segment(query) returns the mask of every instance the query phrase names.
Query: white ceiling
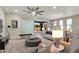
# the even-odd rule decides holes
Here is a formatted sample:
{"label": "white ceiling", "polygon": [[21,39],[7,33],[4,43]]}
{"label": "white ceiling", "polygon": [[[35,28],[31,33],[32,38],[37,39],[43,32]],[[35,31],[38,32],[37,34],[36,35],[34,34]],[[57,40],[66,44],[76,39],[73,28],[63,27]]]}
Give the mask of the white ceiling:
{"label": "white ceiling", "polygon": [[[42,16],[38,16],[38,19],[55,19],[59,18],[66,17],[79,14],[78,10],[79,12],[79,7],[77,6],[57,6],[56,9],[53,9],[53,6],[39,6],[39,10],[44,10],[45,11]],[[17,14],[24,18],[30,18],[31,16],[21,10],[27,10],[25,11],[29,10],[25,7],[27,6],[4,6],[6,7],[1,7],[4,11],[6,14]],[[36,8],[36,5],[35,7],[33,6],[30,8]],[[15,12],[15,10],[18,10],[18,12]]]}

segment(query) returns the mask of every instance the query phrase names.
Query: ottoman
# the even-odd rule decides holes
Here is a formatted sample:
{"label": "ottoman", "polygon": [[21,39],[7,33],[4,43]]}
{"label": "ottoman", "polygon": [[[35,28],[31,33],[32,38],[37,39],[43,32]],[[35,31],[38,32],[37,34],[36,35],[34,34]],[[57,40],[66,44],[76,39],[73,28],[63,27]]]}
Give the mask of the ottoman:
{"label": "ottoman", "polygon": [[36,37],[31,37],[33,38],[30,38],[25,41],[25,45],[29,47],[33,47],[37,46],[41,43],[41,39]]}

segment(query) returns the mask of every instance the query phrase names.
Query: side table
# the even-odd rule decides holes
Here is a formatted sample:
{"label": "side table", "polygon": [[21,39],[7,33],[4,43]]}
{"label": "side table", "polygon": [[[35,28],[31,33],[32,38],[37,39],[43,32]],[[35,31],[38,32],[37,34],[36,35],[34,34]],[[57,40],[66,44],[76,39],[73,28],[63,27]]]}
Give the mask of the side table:
{"label": "side table", "polygon": [[57,53],[63,50],[64,50],[64,46],[60,44],[58,49],[56,46],[55,48],[54,43],[50,48],[50,53]]}

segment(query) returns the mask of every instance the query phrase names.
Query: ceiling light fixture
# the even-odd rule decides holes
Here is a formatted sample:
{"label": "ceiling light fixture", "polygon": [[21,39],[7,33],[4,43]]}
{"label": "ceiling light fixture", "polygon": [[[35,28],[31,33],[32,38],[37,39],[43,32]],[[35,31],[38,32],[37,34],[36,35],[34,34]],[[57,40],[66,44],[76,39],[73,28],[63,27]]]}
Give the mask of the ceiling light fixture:
{"label": "ceiling light fixture", "polygon": [[15,13],[19,11],[17,10],[16,8]]}
{"label": "ceiling light fixture", "polygon": [[46,11],[40,10],[39,11],[39,7],[33,8],[29,7],[25,7],[29,10],[28,11],[24,10],[21,11],[25,12],[30,15],[35,16],[39,16],[44,15],[42,13]]}
{"label": "ceiling light fixture", "polygon": [[36,11],[32,12],[32,15],[35,15],[36,12],[34,12]]}

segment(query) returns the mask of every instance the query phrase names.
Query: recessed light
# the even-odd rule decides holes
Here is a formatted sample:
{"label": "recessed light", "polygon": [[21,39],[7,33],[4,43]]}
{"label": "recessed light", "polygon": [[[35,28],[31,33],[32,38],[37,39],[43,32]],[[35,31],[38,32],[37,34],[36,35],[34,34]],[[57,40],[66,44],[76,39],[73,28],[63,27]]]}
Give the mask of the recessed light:
{"label": "recessed light", "polygon": [[15,11],[16,12],[18,12],[17,8]]}
{"label": "recessed light", "polygon": [[56,6],[53,6],[53,9],[56,9]]}

